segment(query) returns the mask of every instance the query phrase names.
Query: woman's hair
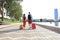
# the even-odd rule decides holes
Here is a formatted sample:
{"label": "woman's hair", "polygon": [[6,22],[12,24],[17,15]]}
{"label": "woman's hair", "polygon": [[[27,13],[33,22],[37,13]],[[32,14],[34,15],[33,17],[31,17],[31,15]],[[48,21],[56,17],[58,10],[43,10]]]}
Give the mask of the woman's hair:
{"label": "woman's hair", "polygon": [[25,15],[24,13],[23,15]]}
{"label": "woman's hair", "polygon": [[24,21],[26,18],[24,13],[23,16]]}
{"label": "woman's hair", "polygon": [[23,14],[23,18],[25,15],[26,14]]}

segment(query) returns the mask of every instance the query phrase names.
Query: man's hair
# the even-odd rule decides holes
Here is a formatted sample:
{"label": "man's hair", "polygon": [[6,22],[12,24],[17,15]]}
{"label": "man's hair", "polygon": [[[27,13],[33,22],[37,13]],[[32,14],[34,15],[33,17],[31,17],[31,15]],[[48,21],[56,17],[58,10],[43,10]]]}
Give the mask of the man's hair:
{"label": "man's hair", "polygon": [[29,13],[30,15],[30,12]]}

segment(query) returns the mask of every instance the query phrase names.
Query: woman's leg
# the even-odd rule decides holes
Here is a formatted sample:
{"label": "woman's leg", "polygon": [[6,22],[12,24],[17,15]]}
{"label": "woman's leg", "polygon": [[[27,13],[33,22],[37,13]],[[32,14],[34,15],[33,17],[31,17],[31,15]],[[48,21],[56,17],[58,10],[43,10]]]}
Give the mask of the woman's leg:
{"label": "woman's leg", "polygon": [[23,20],[23,25],[25,28],[25,20]]}

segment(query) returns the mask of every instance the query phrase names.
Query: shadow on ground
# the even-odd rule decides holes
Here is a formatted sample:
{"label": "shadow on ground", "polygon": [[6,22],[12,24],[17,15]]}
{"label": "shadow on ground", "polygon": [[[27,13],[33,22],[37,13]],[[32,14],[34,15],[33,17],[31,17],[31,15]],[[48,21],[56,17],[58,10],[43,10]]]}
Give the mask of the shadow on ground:
{"label": "shadow on ground", "polygon": [[6,30],[0,31],[0,34],[4,33],[15,32],[13,31],[18,31],[20,29],[8,29],[10,30]]}
{"label": "shadow on ground", "polygon": [[[7,29],[9,30],[4,30],[0,31],[0,34],[12,32],[19,31],[19,30],[22,31],[19,29]],[[33,29],[21,29],[24,30],[35,30]]]}

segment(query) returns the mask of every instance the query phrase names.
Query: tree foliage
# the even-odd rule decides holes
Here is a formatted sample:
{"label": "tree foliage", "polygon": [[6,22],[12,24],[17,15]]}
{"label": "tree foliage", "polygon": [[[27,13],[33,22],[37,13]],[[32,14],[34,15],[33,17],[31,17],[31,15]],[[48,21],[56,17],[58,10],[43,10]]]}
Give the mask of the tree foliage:
{"label": "tree foliage", "polygon": [[19,19],[20,16],[21,18],[22,12],[22,8],[20,4],[21,3],[16,2],[19,1],[20,1],[20,2],[24,0],[6,0],[5,9],[6,7],[7,12],[8,12],[10,17],[14,17],[15,19]]}

